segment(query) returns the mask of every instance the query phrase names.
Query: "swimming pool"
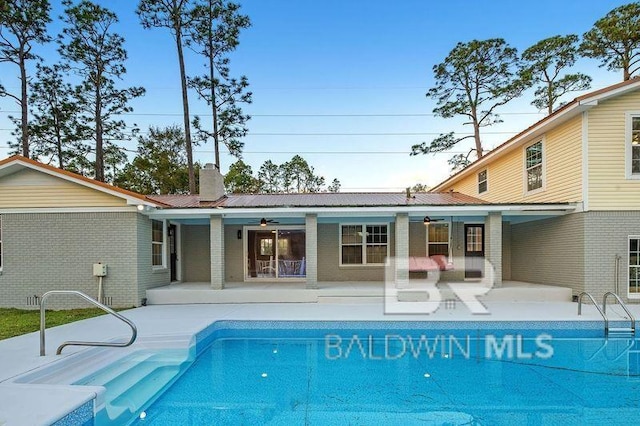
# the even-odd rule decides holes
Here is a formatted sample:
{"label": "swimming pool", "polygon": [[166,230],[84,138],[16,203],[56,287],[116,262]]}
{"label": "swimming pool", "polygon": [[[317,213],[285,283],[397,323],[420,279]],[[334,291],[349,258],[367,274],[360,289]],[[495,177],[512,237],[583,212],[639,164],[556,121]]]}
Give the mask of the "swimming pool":
{"label": "swimming pool", "polygon": [[602,323],[581,322],[561,323],[492,323],[324,322],[264,322],[220,321],[196,335],[196,359],[173,384],[136,412],[136,425],[210,424],[328,425],[335,424],[476,424],[480,425],[513,424],[632,424],[640,421],[640,344],[633,338],[603,339]]}

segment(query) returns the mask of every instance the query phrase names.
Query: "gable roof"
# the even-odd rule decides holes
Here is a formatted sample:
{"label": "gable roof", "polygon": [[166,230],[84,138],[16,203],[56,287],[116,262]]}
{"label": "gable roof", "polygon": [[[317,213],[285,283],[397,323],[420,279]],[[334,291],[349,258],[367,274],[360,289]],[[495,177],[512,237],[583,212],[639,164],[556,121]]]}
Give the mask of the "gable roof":
{"label": "gable roof", "polygon": [[147,196],[127,190],[102,182],[65,170],[46,164],[37,161],[20,155],[15,155],[0,161],[0,178],[11,174],[25,168],[38,171],[111,195],[116,197],[125,199],[129,205],[146,205],[154,207],[164,207],[163,203],[149,199]]}
{"label": "gable roof", "polygon": [[173,195],[149,196],[150,199],[155,200],[175,208],[258,208],[281,207],[384,207],[407,206],[435,206],[458,205],[474,205],[487,204],[483,200],[463,194],[454,192],[440,193],[414,193],[410,198],[406,198],[406,193],[337,193],[303,193],[281,194],[230,194],[214,202],[201,202],[198,195]]}
{"label": "gable roof", "polygon": [[633,78],[586,94],[576,98],[493,149],[460,171],[452,175],[432,188],[429,192],[440,192],[444,190],[455,181],[477,170],[510,151],[530,139],[541,135],[598,104],[598,102],[635,91],[640,88],[640,77]]}

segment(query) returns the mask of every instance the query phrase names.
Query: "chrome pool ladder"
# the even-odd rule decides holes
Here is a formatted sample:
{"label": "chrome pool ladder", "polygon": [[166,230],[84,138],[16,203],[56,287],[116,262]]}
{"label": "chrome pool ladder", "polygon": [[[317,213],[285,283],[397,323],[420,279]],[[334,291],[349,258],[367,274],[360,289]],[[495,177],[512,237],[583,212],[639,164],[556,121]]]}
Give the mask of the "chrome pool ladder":
{"label": "chrome pool ladder", "polygon": [[56,294],[66,294],[79,296],[104,311],[114,316],[125,323],[131,328],[132,334],[128,342],[103,342],[81,341],[65,341],[57,349],[56,355],[60,355],[63,348],[67,346],[89,346],[112,347],[127,347],[135,342],[137,335],[137,329],[135,325],[132,321],[121,315],[105,305],[99,302],[82,292],[73,290],[55,290],[44,293],[41,299],[40,312],[40,356],[45,356],[45,338],[46,318],[45,303],[49,296]]}
{"label": "chrome pool ladder", "polygon": [[[578,315],[581,315],[582,299],[585,296],[589,298],[600,314],[603,318],[604,322],[604,326],[605,336],[609,336],[609,332],[621,333],[635,335],[635,318],[618,295],[612,292],[606,292],[603,297],[602,309],[600,308],[591,294],[587,292],[581,292],[578,298]],[[628,316],[630,321],[630,328],[609,328],[609,320],[606,314],[606,309],[607,301],[609,296],[613,296],[617,301]]]}

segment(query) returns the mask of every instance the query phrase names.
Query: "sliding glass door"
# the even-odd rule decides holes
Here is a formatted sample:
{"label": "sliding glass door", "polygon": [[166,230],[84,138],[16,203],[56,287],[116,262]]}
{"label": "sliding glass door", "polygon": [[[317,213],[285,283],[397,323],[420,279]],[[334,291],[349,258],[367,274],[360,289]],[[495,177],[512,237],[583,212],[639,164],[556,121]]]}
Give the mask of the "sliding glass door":
{"label": "sliding glass door", "polygon": [[294,279],[302,279],[306,277],[305,240],[305,229],[293,226],[272,226],[268,227],[245,227],[246,264],[245,269],[247,279],[263,279],[267,280]]}

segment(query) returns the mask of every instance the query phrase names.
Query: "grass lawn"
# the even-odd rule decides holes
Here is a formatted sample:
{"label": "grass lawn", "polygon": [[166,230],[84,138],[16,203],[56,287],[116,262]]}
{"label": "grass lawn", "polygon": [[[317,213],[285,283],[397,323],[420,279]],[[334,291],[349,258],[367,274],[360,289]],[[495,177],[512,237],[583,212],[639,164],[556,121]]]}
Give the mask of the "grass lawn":
{"label": "grass lawn", "polygon": [[[0,340],[36,331],[40,329],[40,315],[39,310],[25,310],[10,308],[0,308]],[[46,324],[47,328],[65,324],[105,314],[105,312],[97,308],[89,308],[87,309],[80,309],[53,311],[47,311],[46,316]]]}

